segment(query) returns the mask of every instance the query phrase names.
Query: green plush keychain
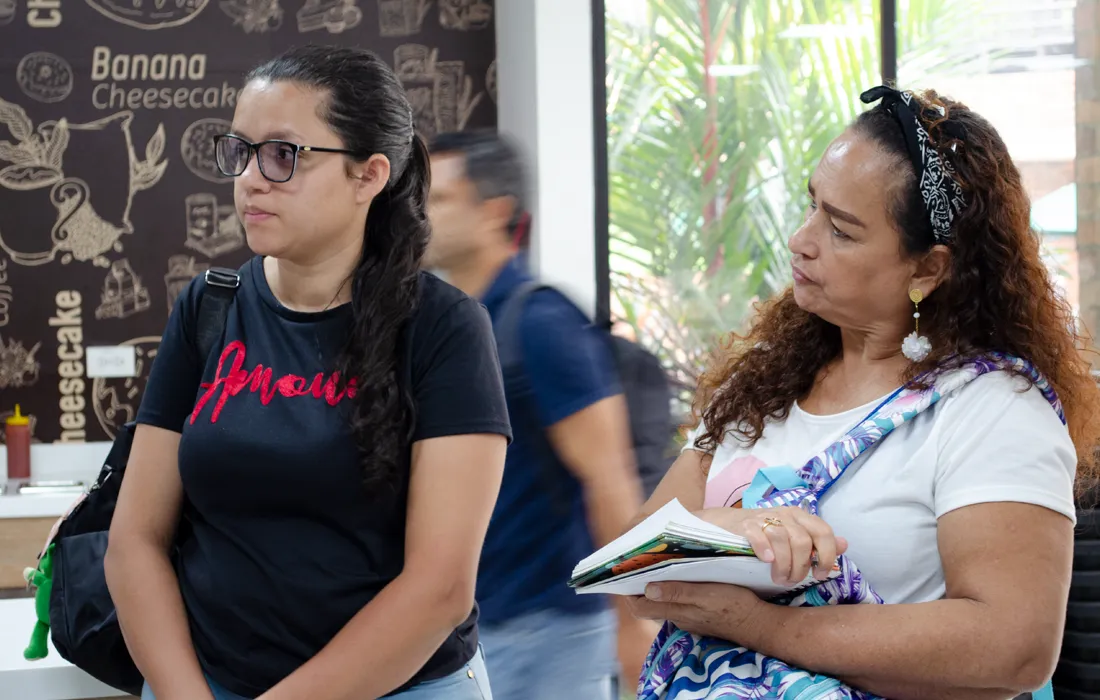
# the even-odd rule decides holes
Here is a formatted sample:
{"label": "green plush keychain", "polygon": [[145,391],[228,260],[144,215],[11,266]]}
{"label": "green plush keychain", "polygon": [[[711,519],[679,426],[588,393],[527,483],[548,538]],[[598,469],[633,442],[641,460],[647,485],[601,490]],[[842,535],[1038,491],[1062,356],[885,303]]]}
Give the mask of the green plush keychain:
{"label": "green plush keychain", "polygon": [[25,660],[38,660],[46,657],[48,653],[48,641],[50,625],[49,610],[53,579],[52,554],[55,546],[52,542],[46,549],[39,561],[37,569],[27,568],[24,572],[24,577],[28,583],[36,588],[35,597],[35,609],[37,618],[30,642],[24,653]]}

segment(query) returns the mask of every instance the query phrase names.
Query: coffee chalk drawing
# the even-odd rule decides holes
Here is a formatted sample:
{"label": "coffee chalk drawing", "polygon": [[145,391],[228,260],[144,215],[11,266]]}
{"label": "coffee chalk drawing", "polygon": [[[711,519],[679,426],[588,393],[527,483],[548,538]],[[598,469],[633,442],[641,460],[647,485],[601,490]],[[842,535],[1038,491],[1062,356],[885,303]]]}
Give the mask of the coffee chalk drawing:
{"label": "coffee chalk drawing", "polygon": [[[39,191],[48,189],[48,203],[57,211],[48,242],[38,240],[35,252],[13,247],[12,233],[22,233],[21,241],[26,245],[28,236],[41,237],[35,230],[25,231],[20,229],[18,216],[5,216],[7,207],[0,205],[0,246],[15,264],[27,266],[45,265],[60,257],[63,265],[73,261],[90,262],[99,267],[109,267],[105,253],[122,251],[121,237],[135,232],[129,217],[134,195],[155,185],[162,177],[168,161],[162,159],[165,142],[164,128],[161,124],[146,145],[144,161],[135,154],[130,128],[134,113],[125,111],[89,123],[75,124],[65,119],[42,122],[36,129],[23,108],[0,98],[0,123],[7,127],[15,142],[0,139],[0,165],[10,164],[0,169],[0,187],[26,195],[29,208]],[[77,140],[76,150],[93,149],[104,154],[101,162],[94,164],[103,182],[126,183],[114,197],[104,196],[102,203],[95,201],[88,180],[67,173],[63,158],[73,139]],[[100,211],[112,211],[106,217]]]}
{"label": "coffee chalk drawing", "polygon": [[417,130],[424,139],[431,140],[436,134],[464,130],[472,114],[483,98],[485,93],[474,91],[472,78],[465,74],[463,61],[438,61],[439,50],[418,44],[403,44],[396,49],[394,55],[395,69],[404,87],[413,110]]}
{"label": "coffee chalk drawing", "polygon": [[92,390],[92,401],[94,410],[99,422],[109,439],[113,440],[120,427],[134,419],[148,380],[150,370],[160,344],[161,336],[144,336],[124,341],[118,345],[135,347],[135,376],[122,378],[94,378]]}
{"label": "coffee chalk drawing", "polygon": [[195,175],[207,181],[217,183],[226,183],[230,180],[222,175],[218,169],[215,158],[213,136],[230,132],[232,124],[225,119],[213,118],[203,118],[194,122],[186,128],[181,138],[180,151],[184,164]]}
{"label": "coffee chalk drawing", "polygon": [[280,5],[278,0],[223,0],[219,6],[224,13],[233,19],[233,25],[241,28],[246,34],[271,32],[277,30],[282,24],[284,12]]}
{"label": "coffee chalk drawing", "polygon": [[168,270],[164,278],[167,292],[167,306],[170,315],[180,294],[195,277],[209,269],[210,265],[206,263],[198,263],[193,256],[185,255],[174,255],[168,259]]}
{"label": "coffee chalk drawing", "polygon": [[438,57],[438,49],[433,49],[421,44],[403,44],[394,51],[394,68],[398,77],[402,82],[409,81],[433,81],[435,74]]}
{"label": "coffee chalk drawing", "polygon": [[487,28],[492,18],[493,6],[483,0],[439,0],[439,21],[441,26],[446,29],[461,31],[473,31]]}
{"label": "coffee chalk drawing", "polygon": [[340,34],[359,25],[362,19],[362,12],[356,4],[356,0],[307,0],[296,16],[299,32],[304,33],[325,29],[329,34]]}
{"label": "coffee chalk drawing", "polygon": [[36,360],[35,355],[41,346],[41,342],[37,343],[28,350],[23,343],[10,339],[6,342],[0,337],[0,389],[7,389],[20,388],[34,385],[38,381],[40,370],[40,363]]}
{"label": "coffee chalk drawing", "polygon": [[69,96],[72,91],[74,83],[74,74],[71,65],[62,57],[49,52],[39,51],[28,54],[21,59],[16,68],[17,83],[24,94],[39,102],[48,103],[60,102]]}
{"label": "coffee chalk drawing", "polygon": [[8,282],[7,260],[0,260],[0,327],[7,326],[11,318],[11,306],[14,299],[14,295],[12,286]]}
{"label": "coffee chalk drawing", "polygon": [[208,0],[85,0],[91,7],[113,21],[141,30],[156,30],[179,26],[194,20],[206,7]]}
{"label": "coffee chalk drawing", "polygon": [[420,32],[424,21],[431,7],[431,0],[378,0],[380,36],[385,37],[406,37],[414,35]]}
{"label": "coffee chalk drawing", "polygon": [[0,27],[2,27],[12,23],[15,18],[17,11],[17,7],[16,0],[0,0]]}
{"label": "coffee chalk drawing", "polygon": [[113,262],[104,281],[101,294],[101,302],[94,313],[98,320],[108,319],[123,319],[150,308],[150,299],[149,290],[144,286],[126,258]]}
{"label": "coffee chalk drawing", "polygon": [[187,230],[186,246],[211,258],[240,249],[246,243],[242,225],[233,204],[219,205],[216,195],[209,193],[196,193],[185,198],[185,215]]}

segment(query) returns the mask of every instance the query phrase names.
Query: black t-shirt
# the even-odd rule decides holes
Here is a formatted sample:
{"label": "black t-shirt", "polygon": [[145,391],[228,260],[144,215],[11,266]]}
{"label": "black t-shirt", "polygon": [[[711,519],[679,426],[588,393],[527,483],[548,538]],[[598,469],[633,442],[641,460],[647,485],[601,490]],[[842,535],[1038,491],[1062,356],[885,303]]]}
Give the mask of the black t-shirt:
{"label": "black t-shirt", "polygon": [[[184,491],[184,526],[176,566],[196,651],[203,669],[230,691],[252,697],[263,693],[320,651],[350,619],[403,570],[408,475],[407,462],[397,491],[368,494],[362,485],[362,470],[350,425],[352,402],[331,378],[350,326],[350,304],[317,313],[294,312],[277,302],[267,283],[259,256],[241,268],[242,280],[228,315],[223,338],[207,358],[200,358],[195,341],[198,305],[206,283],[200,276],[180,295],[161,342],[137,418],[138,422],[180,432],[179,468]],[[398,368],[407,369],[416,408],[413,441],[456,434],[489,433],[511,435],[489,314],[476,301],[430,274],[420,273],[421,300]],[[468,617],[408,685],[450,675],[472,658],[477,646],[477,605]]]}

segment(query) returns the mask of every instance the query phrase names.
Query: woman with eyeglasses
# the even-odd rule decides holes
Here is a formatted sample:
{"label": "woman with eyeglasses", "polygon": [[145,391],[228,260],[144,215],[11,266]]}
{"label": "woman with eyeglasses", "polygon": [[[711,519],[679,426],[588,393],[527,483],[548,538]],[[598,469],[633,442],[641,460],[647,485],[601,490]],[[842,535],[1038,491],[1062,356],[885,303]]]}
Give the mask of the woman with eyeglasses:
{"label": "woman with eyeglasses", "polygon": [[208,282],[198,278],[179,298],[164,334],[137,418],[138,427],[110,534],[105,571],[128,647],[146,682],[142,698],[197,700],[358,700],[394,694],[407,700],[491,698],[478,643],[473,593],[478,557],[500,482],[510,430],[490,322],[479,303],[419,269],[430,231],[424,211],[429,178],[426,147],[414,132],[412,110],[394,73],[376,55],[357,49],[311,46],[290,51],[252,70],[239,97],[230,133],[216,137],[217,165],[234,183],[235,205],[255,257],[243,267],[220,341],[207,357],[198,354],[195,327]]}

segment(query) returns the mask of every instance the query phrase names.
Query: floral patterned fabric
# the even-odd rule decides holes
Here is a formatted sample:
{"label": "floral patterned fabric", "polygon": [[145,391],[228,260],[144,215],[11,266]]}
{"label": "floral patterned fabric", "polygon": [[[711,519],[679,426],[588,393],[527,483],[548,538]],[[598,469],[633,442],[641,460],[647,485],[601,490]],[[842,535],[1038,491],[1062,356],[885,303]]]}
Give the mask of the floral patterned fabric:
{"label": "floral patterned fabric", "polygon": [[[638,687],[638,700],[712,700],[739,698],[758,700],[873,700],[879,697],[854,689],[833,678],[793,667],[778,659],[768,657],[727,641],[694,635],[666,622],[649,652]],[[900,389],[846,434],[796,471],[804,486],[766,494],[756,507],[802,506],[816,515],[818,500],[856,458],[906,422],[977,377],[992,371],[1013,371],[1033,382],[1064,423],[1065,419],[1060,401],[1046,379],[1028,362],[999,352],[957,362],[951,368],[923,378],[929,389]],[[772,603],[799,607],[850,604],[883,604],[882,598],[876,594],[848,556],[840,556],[840,576],[792,594],[773,599]]]}

